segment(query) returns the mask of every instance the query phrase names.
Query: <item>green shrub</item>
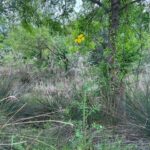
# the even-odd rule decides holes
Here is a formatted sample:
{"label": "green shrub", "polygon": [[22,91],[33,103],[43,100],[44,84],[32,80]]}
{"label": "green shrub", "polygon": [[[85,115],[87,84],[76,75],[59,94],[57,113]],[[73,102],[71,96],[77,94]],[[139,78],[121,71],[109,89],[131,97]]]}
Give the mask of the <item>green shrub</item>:
{"label": "green shrub", "polygon": [[148,135],[150,135],[150,91],[148,78],[145,78],[144,80],[144,76],[141,77],[143,78],[139,80],[137,84],[136,82],[135,85],[133,81],[133,85],[135,86],[127,86],[126,99],[126,108],[127,116],[129,120],[129,123],[138,129],[143,131]]}

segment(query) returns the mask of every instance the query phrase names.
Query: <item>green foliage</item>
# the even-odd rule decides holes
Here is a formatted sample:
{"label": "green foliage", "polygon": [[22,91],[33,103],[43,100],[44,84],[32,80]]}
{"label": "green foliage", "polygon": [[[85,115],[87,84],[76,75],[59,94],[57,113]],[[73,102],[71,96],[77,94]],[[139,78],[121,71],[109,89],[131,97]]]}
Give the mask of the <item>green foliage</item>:
{"label": "green foliage", "polygon": [[[138,38],[137,40],[136,34],[137,33],[135,33],[130,29],[123,31],[128,33],[124,34],[123,32],[122,35],[119,36],[120,42],[118,42],[118,43],[117,60],[119,64],[120,70],[122,74],[122,75],[128,73],[128,71],[132,68],[130,68],[132,64],[138,61],[140,57],[140,52],[139,50],[140,46],[140,42]],[[131,37],[132,41],[130,39]],[[122,44],[121,42],[122,40]]]}
{"label": "green foliage", "polygon": [[14,77],[10,76],[6,77],[4,76],[0,76],[0,90],[1,88],[0,93],[0,99],[2,99],[8,96],[8,94],[12,86],[14,81]]}
{"label": "green foliage", "polygon": [[[121,23],[120,28],[118,32],[118,36],[116,41],[117,47],[116,58],[120,69],[121,75],[122,76],[126,75],[127,73],[131,71],[131,66],[132,66],[138,62],[138,60],[140,60],[142,55],[145,51],[148,43],[148,34],[149,33],[145,32],[143,21],[143,19],[146,15],[147,14],[143,12],[143,8],[141,7],[134,7],[133,5],[133,8],[127,8],[130,13],[130,16],[126,15],[128,14],[123,14],[121,19]],[[132,14],[132,18],[131,16]]]}
{"label": "green foliage", "polygon": [[[18,19],[19,17],[19,20],[25,28],[30,29],[30,25],[33,25],[37,27],[41,27],[41,26],[45,25],[53,30],[57,31],[61,31],[61,23],[65,18],[69,17],[72,12],[76,2],[75,0],[66,0],[60,1],[50,0],[52,1],[40,0],[32,1],[28,0],[24,0],[23,2],[20,0],[13,0],[11,1],[6,1],[5,3],[3,2],[1,3],[0,12],[10,19]],[[8,12],[7,13],[7,8],[9,8]],[[10,15],[10,12],[13,14],[14,15]],[[56,11],[59,11],[57,14]]]}
{"label": "green foliage", "polygon": [[[71,50],[74,52],[78,51],[79,52],[83,54],[84,54],[95,49],[95,48],[103,43],[104,37],[102,37],[101,33],[104,32],[105,28],[108,24],[107,20],[107,16],[106,15],[102,15],[103,12],[101,10],[97,9],[96,9],[92,11],[84,14],[83,12],[77,19],[67,26],[68,27],[68,31],[71,32],[72,38],[73,43],[74,41],[74,48]],[[75,39],[81,34],[82,34],[85,36],[85,40],[80,44],[75,44]],[[99,16],[102,16],[100,19]]]}
{"label": "green foliage", "polygon": [[[139,86],[135,85],[132,87],[128,86],[127,85],[127,89],[128,87],[126,95],[127,103],[127,114],[130,122],[134,124],[136,124],[137,128],[143,132],[147,135],[150,135],[149,133],[150,127],[150,100],[150,96],[149,81],[147,81],[146,76],[143,82],[145,84],[139,83],[138,82]],[[142,79],[139,80],[143,80],[144,76],[144,74],[142,78]],[[137,87],[135,88],[134,86],[135,86]],[[139,87],[141,86],[142,88]],[[143,89],[145,90],[142,90]]]}
{"label": "green foliage", "polygon": [[67,54],[70,48],[70,43],[67,42],[69,38],[62,35],[56,34],[58,33],[50,33],[49,29],[48,29],[44,27],[40,28],[36,28],[32,27],[30,32],[27,30],[21,27],[16,27],[18,28],[14,28],[11,32],[10,31],[7,38],[5,41],[6,48],[7,47],[11,47],[16,56],[20,54],[23,54],[22,59],[27,62],[30,62],[31,59],[33,63],[37,64],[37,65],[42,67],[47,66],[50,61],[49,62],[50,58],[52,62],[53,59],[55,63],[56,61],[56,65],[61,65],[65,67],[66,69],[68,66],[68,61]]}
{"label": "green foliage", "polygon": [[34,57],[40,59],[42,59],[43,52],[44,54],[47,49],[47,48],[50,36],[49,35],[49,30],[45,28],[32,28],[32,32],[29,32],[24,29],[24,28],[21,27],[13,29],[11,32],[10,32],[6,41],[5,42],[9,45],[7,46],[11,46],[13,49],[15,51],[23,53],[25,57],[29,58],[33,58]]}
{"label": "green foliage", "polygon": [[[23,0],[18,0],[6,1],[2,0],[2,4],[0,7],[0,12],[2,12],[2,17],[0,17],[0,62],[6,70],[6,75],[3,69],[0,73],[0,120],[2,128],[0,128],[0,137],[1,143],[8,143],[7,149],[26,150],[24,149],[43,150],[55,149],[70,150],[91,150],[96,149],[109,150],[121,150],[136,149],[136,147],[129,145],[125,145],[123,140],[107,138],[103,140],[102,132],[106,125],[111,126],[112,122],[118,123],[118,120],[124,120],[117,113],[119,108],[126,109],[125,116],[130,121],[143,129],[145,133],[149,133],[150,127],[150,122],[149,85],[144,92],[134,87],[135,91],[131,94],[131,89],[127,89],[127,99],[123,102],[125,92],[123,82],[130,73],[132,66],[136,65],[143,55],[148,54],[149,43],[150,39],[149,32],[149,14],[145,9],[145,5],[137,3],[133,4],[131,0],[125,1],[120,1],[121,7],[119,14],[119,26],[113,39],[111,33],[111,1],[107,0],[100,1],[93,1],[83,0],[83,7],[79,13],[75,15],[73,11],[75,4],[75,0]],[[7,70],[7,66],[12,66],[13,74],[9,75],[11,73]],[[19,98],[15,101],[9,97],[11,94]],[[80,58],[76,58],[74,53],[78,53],[76,57],[82,57],[85,62],[79,62]],[[87,53],[90,53],[92,59],[87,62]],[[66,125],[65,122],[73,122],[71,126]],[[71,73],[71,69],[76,71],[73,76]],[[23,63],[25,63],[25,67],[23,71]],[[108,8],[107,13],[104,7]],[[99,7],[101,1],[103,5]],[[21,108],[25,103],[25,107]],[[122,107],[118,107],[120,103]],[[98,2],[97,5],[93,2]],[[68,19],[71,15],[71,20]],[[25,140],[25,143],[20,143]]]}

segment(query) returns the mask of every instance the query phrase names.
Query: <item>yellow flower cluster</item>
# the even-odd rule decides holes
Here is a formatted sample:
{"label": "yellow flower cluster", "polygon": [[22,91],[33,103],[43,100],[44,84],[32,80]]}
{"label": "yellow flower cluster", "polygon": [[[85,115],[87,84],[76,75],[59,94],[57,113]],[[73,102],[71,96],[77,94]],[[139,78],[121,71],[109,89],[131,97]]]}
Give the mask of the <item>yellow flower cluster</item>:
{"label": "yellow flower cluster", "polygon": [[75,39],[75,43],[79,44],[85,40],[85,36],[82,34],[81,34]]}

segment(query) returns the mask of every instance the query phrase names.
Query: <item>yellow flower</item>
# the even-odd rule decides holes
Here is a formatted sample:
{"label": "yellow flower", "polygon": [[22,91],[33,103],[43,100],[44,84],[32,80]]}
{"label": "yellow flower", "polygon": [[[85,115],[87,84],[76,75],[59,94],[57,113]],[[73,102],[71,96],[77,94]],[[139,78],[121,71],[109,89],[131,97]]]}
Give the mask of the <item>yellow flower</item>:
{"label": "yellow flower", "polygon": [[85,39],[84,35],[81,39],[83,42]]}
{"label": "yellow flower", "polygon": [[82,34],[81,34],[75,39],[75,43],[78,43],[79,44],[85,40],[85,36]]}
{"label": "yellow flower", "polygon": [[83,36],[85,35],[81,34],[77,37],[80,38],[85,37]]}
{"label": "yellow flower", "polygon": [[78,45],[79,44],[83,41],[79,38],[77,40]]}

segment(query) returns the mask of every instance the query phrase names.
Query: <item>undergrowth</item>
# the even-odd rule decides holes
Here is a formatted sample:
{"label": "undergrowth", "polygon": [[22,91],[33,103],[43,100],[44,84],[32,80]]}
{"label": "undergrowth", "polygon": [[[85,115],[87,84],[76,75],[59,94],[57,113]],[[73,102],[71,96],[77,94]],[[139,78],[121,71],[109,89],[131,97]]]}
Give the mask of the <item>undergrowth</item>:
{"label": "undergrowth", "polygon": [[[81,72],[72,78],[64,73],[54,78],[55,74],[51,74],[51,78],[41,76],[36,74],[37,78],[32,78],[35,76],[34,73],[30,75],[31,79],[26,81],[21,79],[25,79],[23,74],[17,73],[17,78],[15,78],[14,74],[7,76],[0,76],[0,142],[0,149],[5,150],[11,149],[20,150],[48,150],[52,149],[57,150],[98,150],[137,150],[137,142],[126,144],[126,137],[122,137],[125,135],[117,135],[112,132],[108,134],[109,129],[107,129],[108,124],[113,126],[112,121],[112,115],[105,112],[106,104],[105,100],[110,97],[105,97],[103,92],[106,88],[106,87],[102,90],[102,85],[100,86],[96,84],[98,79],[97,76],[93,76],[94,70],[86,70],[85,72]],[[133,91],[134,88],[127,86],[126,101],[126,117],[128,118],[128,122],[120,122],[122,123],[126,123],[130,122],[131,126],[136,125],[139,129],[139,131],[143,131],[148,134],[150,128],[149,125],[149,88],[147,84],[146,90],[142,91],[140,89]],[[105,93],[110,92],[106,90]]]}

